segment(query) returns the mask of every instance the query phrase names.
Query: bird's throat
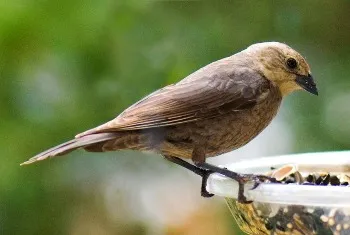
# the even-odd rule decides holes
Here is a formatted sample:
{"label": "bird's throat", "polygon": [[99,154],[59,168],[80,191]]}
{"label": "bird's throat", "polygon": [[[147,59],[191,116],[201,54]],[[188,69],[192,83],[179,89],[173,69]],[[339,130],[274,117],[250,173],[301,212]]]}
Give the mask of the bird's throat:
{"label": "bird's throat", "polygon": [[300,90],[300,86],[299,86],[293,81],[279,81],[277,84],[277,85],[279,88],[281,92],[282,96],[285,96],[293,92],[293,91]]}

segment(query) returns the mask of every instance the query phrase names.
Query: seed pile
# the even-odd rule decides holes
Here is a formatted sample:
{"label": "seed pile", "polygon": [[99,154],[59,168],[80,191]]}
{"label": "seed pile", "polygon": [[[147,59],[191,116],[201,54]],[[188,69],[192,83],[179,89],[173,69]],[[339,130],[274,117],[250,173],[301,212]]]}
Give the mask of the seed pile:
{"label": "seed pile", "polygon": [[[248,234],[265,235],[313,235],[350,235],[350,209],[344,208],[340,208],[336,209],[332,208],[314,207],[294,205],[285,206],[277,205],[269,205],[262,203],[253,202],[252,204],[243,204],[237,203],[233,198],[227,198],[226,200],[233,215],[241,229]],[[350,177],[344,174],[338,175],[327,173],[314,173],[302,176],[298,171],[288,173],[282,178],[273,183],[290,184],[317,185],[331,187],[335,186],[346,187],[350,184]]]}

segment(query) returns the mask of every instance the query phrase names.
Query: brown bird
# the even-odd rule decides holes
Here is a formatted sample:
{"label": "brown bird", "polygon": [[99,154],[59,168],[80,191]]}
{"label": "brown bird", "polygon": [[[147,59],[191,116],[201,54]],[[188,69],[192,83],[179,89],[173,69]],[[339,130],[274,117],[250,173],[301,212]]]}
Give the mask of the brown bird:
{"label": "brown bird", "polygon": [[[304,89],[312,94],[319,95],[316,86],[311,75],[309,66],[304,58],[297,52],[285,44],[276,42],[266,42],[252,45],[246,49],[229,57],[214,62],[196,71],[177,83],[165,87],[154,92],[128,108],[114,119],[102,125],[77,135],[74,139],[50,149],[35,156],[22,164],[28,164],[51,157],[63,155],[80,148],[93,152],[115,151],[125,149],[156,152],[162,155],[167,159],[194,172],[202,177],[202,196],[211,196],[205,189],[207,177],[214,171],[239,181],[240,191],[238,198],[241,202],[246,202],[243,192],[243,185],[248,178],[255,178],[249,175],[241,175],[205,162],[206,157],[213,157],[233,150],[245,145],[260,133],[271,121],[275,117],[283,97],[296,90]],[[194,165],[189,162],[183,159],[191,159]]]}

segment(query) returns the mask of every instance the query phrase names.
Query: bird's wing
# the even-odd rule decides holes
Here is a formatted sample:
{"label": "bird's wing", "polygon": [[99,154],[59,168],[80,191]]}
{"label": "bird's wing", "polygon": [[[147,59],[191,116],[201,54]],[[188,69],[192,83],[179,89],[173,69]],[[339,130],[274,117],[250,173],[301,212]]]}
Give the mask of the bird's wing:
{"label": "bird's wing", "polygon": [[265,97],[271,85],[269,81],[255,71],[246,68],[239,71],[224,72],[207,74],[208,73],[198,71],[176,84],[167,86],[155,92],[144,98],[127,109],[116,118],[100,126],[77,135],[79,137],[90,134],[95,133],[129,130],[135,130],[149,128],[168,126],[195,121],[222,115],[230,111],[237,111],[249,108],[253,106]]}

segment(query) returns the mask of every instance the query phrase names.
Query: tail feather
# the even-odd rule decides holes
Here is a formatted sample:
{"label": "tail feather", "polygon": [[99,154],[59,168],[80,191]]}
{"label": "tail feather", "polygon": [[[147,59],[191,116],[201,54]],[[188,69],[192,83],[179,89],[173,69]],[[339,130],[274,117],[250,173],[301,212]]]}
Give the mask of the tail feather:
{"label": "tail feather", "polygon": [[98,134],[94,134],[83,136],[79,138],[76,138],[64,143],[49,149],[29,159],[29,160],[22,163],[19,165],[25,165],[33,163],[39,161],[44,160],[51,157],[60,156],[68,153],[79,148],[90,146],[94,144],[96,144],[109,140],[114,139],[118,136],[117,135],[116,133],[102,133]]}

